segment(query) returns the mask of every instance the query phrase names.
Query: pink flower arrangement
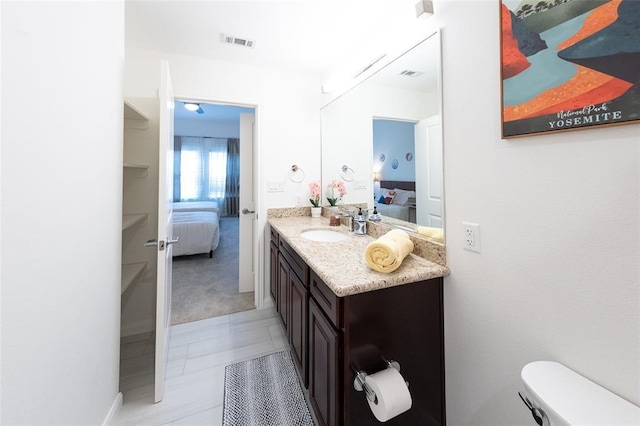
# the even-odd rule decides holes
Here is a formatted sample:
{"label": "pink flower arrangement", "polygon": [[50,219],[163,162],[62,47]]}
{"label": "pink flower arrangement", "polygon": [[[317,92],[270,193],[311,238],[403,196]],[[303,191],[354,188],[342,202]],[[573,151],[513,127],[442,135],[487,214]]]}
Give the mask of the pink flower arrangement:
{"label": "pink flower arrangement", "polygon": [[[327,188],[331,190],[331,196],[327,198],[331,206],[335,206],[338,200],[339,200],[346,195],[347,191],[342,181],[334,180],[330,182]],[[337,196],[335,195],[337,191]]]}
{"label": "pink flower arrangement", "polygon": [[315,181],[310,183],[309,184],[311,196],[310,200],[311,204],[315,207],[318,207],[319,205],[321,193],[320,189],[320,185],[319,181]]}

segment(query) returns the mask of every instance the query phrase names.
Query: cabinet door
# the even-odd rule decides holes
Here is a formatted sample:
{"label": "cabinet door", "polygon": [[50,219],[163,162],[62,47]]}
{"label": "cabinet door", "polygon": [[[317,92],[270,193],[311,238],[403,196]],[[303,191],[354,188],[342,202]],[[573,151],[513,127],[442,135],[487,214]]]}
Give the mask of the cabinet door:
{"label": "cabinet door", "polygon": [[308,313],[308,292],[303,283],[295,273],[291,272],[290,275],[291,284],[290,291],[290,307],[289,340],[293,351],[294,357],[302,377],[305,387],[308,387],[307,358],[307,335]]}
{"label": "cabinet door", "polygon": [[339,414],[341,406],[339,350],[340,334],[331,324],[325,316],[313,298],[309,299],[309,396],[320,425],[329,426],[341,425]]}
{"label": "cabinet door", "polygon": [[271,241],[270,248],[270,293],[277,308],[278,299],[277,295],[278,281],[278,251],[277,246]]}
{"label": "cabinet door", "polygon": [[285,258],[279,253],[278,262],[278,290],[277,310],[283,322],[284,327],[288,336],[289,328],[289,304],[290,296],[289,294],[291,270]]}

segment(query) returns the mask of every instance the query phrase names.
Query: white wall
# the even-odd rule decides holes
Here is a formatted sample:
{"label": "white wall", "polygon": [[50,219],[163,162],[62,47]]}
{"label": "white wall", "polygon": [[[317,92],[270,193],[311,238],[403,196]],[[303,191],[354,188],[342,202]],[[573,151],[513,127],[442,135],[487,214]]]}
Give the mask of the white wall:
{"label": "white wall", "polygon": [[239,120],[207,120],[207,121],[183,119],[175,119],[174,124],[174,134],[180,136],[197,136],[233,138],[239,138],[239,133],[240,125]]}
{"label": "white wall", "polygon": [[[640,406],[640,234],[639,223],[640,169],[640,124],[502,140],[500,134],[499,6],[497,1],[436,1],[436,18],[443,28],[444,119],[447,258],[452,274],[445,281],[445,340],[448,425],[530,425],[533,421],[516,394],[520,388],[519,370],[528,362],[543,359],[559,361]],[[462,220],[481,224],[481,254],[462,250]]]}
{"label": "white wall", "polygon": [[[207,59],[150,51],[127,46],[125,69],[125,98],[155,98],[159,81],[159,61],[166,58],[169,62],[175,98],[193,100],[223,102],[256,107],[256,142],[258,146],[258,177],[259,187],[256,191],[259,197],[258,226],[260,233],[260,247],[263,253],[269,248],[264,246],[266,214],[268,208],[295,206],[296,194],[303,194],[302,200],[308,199],[308,182],[320,179],[320,120],[318,111],[321,104],[321,82],[319,77],[246,66]],[[288,179],[288,172],[293,164],[299,165],[305,171],[305,180],[300,183],[294,183]],[[268,193],[266,189],[268,179],[283,180],[285,192]],[[263,296],[268,299],[268,291]]]}
{"label": "white wall", "polygon": [[[373,118],[399,119],[417,122],[436,111],[438,105],[435,99],[418,92],[370,84],[365,82],[322,108],[321,114],[322,122],[322,150],[323,204],[328,205],[326,198],[327,186],[331,180],[340,179],[342,165],[346,165],[354,169],[353,182],[345,182],[347,193],[341,203],[368,203],[373,206],[374,183],[372,173],[380,167],[380,162],[374,161],[373,134]],[[358,179],[367,185],[365,189],[356,189]],[[403,158],[406,150],[398,160],[400,163],[407,161]],[[387,156],[388,165],[394,159]],[[348,179],[352,176],[345,174]]]}
{"label": "white wall", "polygon": [[2,2],[2,260],[2,375],[1,424],[101,424],[107,419],[111,409],[118,401],[121,211],[122,159],[122,76],[124,53],[124,3],[120,1],[103,2]]}
{"label": "white wall", "polygon": [[[639,124],[505,140],[500,139],[499,5],[491,0],[435,0],[436,15],[423,25],[442,27],[444,96],[445,174],[447,257],[453,274],[445,280],[445,341],[448,425],[528,425],[533,421],[515,393],[520,389],[520,368],[532,360],[547,359],[559,361],[633,402],[640,405],[640,305],[638,260],[640,256],[639,201]],[[259,70],[187,57],[169,56],[177,95],[197,99],[226,100],[259,105],[261,217],[268,207],[292,205],[291,195],[301,188],[286,181],[286,172],[293,161],[304,168],[308,181],[319,179],[318,117],[312,106],[313,92],[307,82],[266,71],[257,76]],[[127,93],[137,96],[154,96],[155,74],[160,54],[128,49]],[[462,220],[481,224],[482,252],[478,254],[462,250]],[[284,194],[267,194],[264,185],[270,177],[284,178],[288,186]]]}

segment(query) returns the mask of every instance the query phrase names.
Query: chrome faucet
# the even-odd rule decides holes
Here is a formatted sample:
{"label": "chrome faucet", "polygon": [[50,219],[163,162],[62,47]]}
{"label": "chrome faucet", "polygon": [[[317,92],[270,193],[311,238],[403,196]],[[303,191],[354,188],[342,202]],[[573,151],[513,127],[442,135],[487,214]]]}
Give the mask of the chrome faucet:
{"label": "chrome faucet", "polygon": [[348,209],[347,211],[337,215],[334,217],[341,218],[348,218],[348,228],[350,232],[354,232],[354,224],[355,210],[353,209]]}

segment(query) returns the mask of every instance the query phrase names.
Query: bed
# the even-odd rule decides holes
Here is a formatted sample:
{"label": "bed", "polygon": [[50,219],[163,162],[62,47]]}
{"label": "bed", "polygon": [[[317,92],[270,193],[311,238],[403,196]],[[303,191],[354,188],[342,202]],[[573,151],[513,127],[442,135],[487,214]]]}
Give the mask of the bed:
{"label": "bed", "polygon": [[[415,197],[415,182],[411,181],[394,181],[380,180],[381,199],[376,200],[375,206],[378,213],[384,216],[390,217],[408,222],[415,222],[415,209]],[[382,199],[387,199],[383,204]]]}
{"label": "bed", "polygon": [[213,201],[188,201],[184,202],[173,202],[173,210],[177,212],[177,211],[186,212],[195,212],[204,211],[219,214],[219,206],[217,202]]}
{"label": "bed", "polygon": [[173,216],[173,238],[178,238],[178,242],[173,245],[173,256],[194,255],[208,252],[210,259],[218,245],[220,236],[219,227],[219,217],[217,212],[205,211],[174,211]]}

